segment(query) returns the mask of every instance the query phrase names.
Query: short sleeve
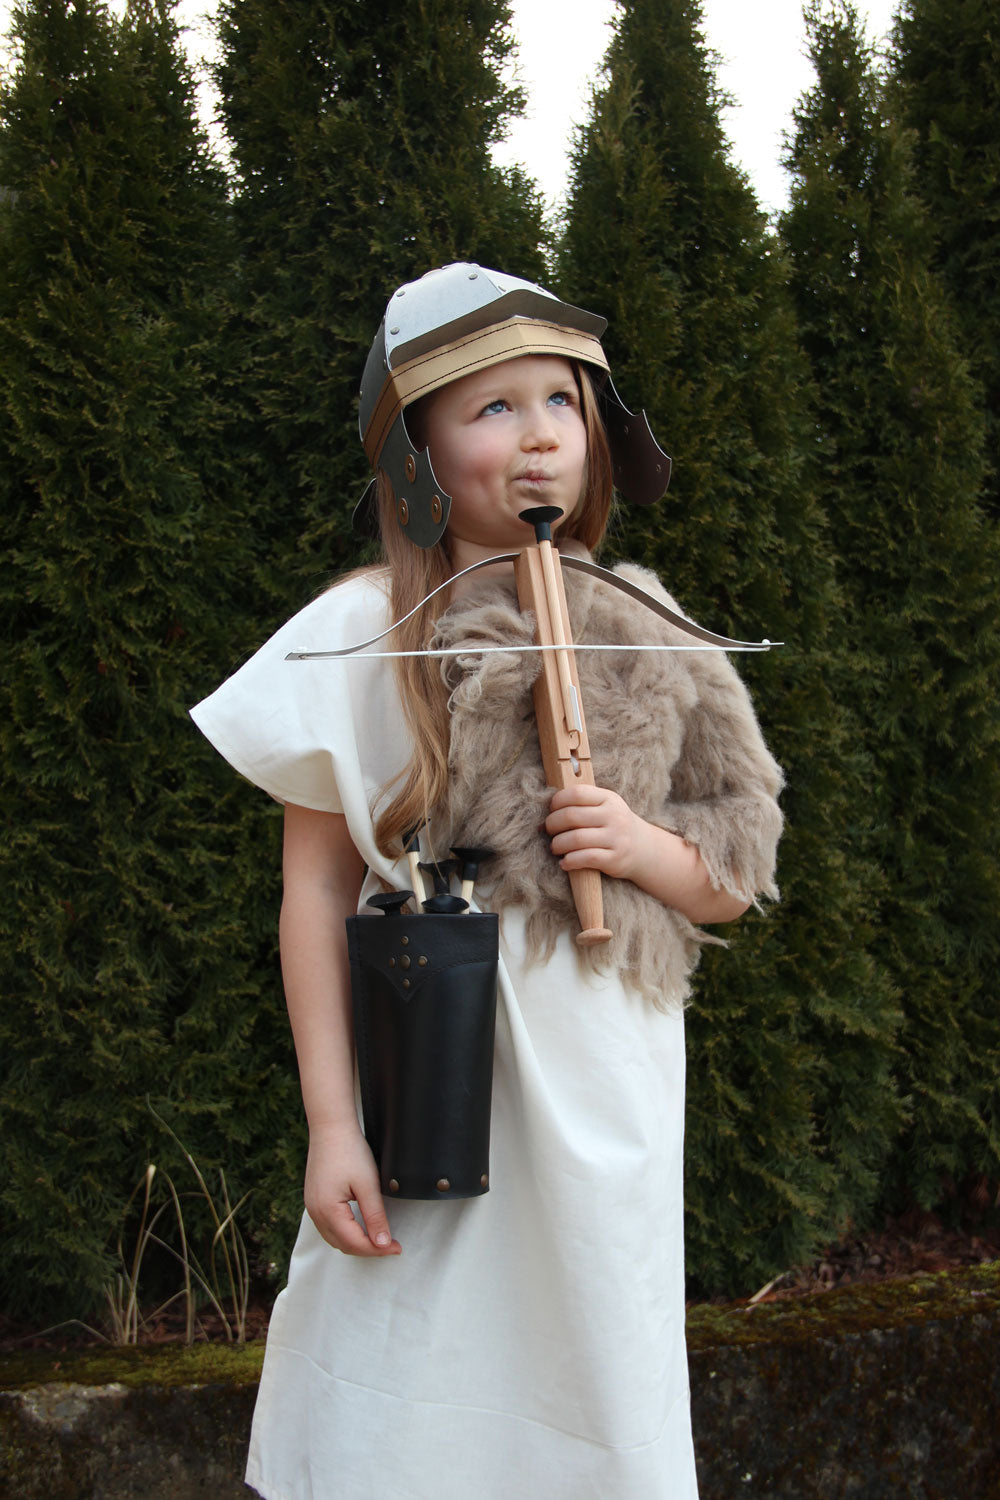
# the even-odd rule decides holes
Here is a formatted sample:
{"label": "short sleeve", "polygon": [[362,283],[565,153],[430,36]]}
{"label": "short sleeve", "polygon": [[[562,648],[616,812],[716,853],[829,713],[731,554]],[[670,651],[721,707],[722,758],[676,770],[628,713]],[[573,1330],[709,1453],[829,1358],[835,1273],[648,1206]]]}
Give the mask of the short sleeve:
{"label": "short sleeve", "polygon": [[234,769],[275,799],[326,812],[345,812],[351,798],[367,807],[362,753],[366,743],[379,740],[379,727],[363,709],[367,700],[376,711],[378,694],[369,693],[372,669],[386,664],[363,661],[348,664],[341,660],[288,661],[289,651],[330,651],[364,640],[385,627],[386,595],[372,575],[362,575],[332,588],[291,619],[234,674],[190,712],[195,724]]}

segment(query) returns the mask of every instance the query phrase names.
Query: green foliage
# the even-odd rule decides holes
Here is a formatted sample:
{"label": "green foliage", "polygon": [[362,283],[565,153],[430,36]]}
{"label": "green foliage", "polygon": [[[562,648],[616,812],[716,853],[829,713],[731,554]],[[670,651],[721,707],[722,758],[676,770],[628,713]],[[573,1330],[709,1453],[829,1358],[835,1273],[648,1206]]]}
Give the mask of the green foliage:
{"label": "green foliage", "polygon": [[[15,63],[0,95],[0,503],[8,547],[0,563],[5,675],[0,685],[2,1214],[9,1304],[20,1316],[80,1314],[100,1302],[128,1195],[151,1159],[183,1177],[174,1129],[212,1182],[220,1165],[260,1261],[284,1260],[299,1211],[303,1139],[295,1071],[273,953],[280,813],[239,781],[189,725],[185,709],[357,550],[348,517],[366,476],[354,418],[360,366],[391,286],[447,259],[471,258],[545,280],[540,204],[521,174],[492,168],[487,154],[520,99],[501,79],[511,44],[503,0],[412,0],[404,6],[223,0],[218,74],[235,175],[226,182],[199,136],[169,3],[134,0],[120,22],[97,0],[35,0],[15,12]],[[742,659],[768,738],[789,774],[779,908],[734,928],[730,952],[707,955],[690,1019],[689,1248],[693,1278],[704,1290],[748,1289],[872,1209],[880,1185],[932,1201],[950,1175],[995,1171],[998,1129],[997,954],[997,540],[975,507],[984,472],[981,397],[961,359],[933,258],[948,281],[995,421],[995,30],[983,4],[906,0],[897,30],[896,88],[916,141],[894,125],[851,8],[809,9],[818,83],[796,116],[793,205],[776,240],[725,150],[717,88],[694,0],[631,0],[621,5],[605,76],[579,144],[558,267],[564,294],[610,316],[607,347],[623,397],[643,403],[678,464],[664,505],[624,516],[613,549],[655,567],[691,612],[731,633],[784,639],[771,656]],[[911,146],[940,240],[914,200]]]}
{"label": "green foliage", "polygon": [[2,98],[0,247],[5,273],[0,290],[0,503],[8,542],[0,572],[0,604],[6,668],[0,688],[2,863],[0,902],[4,1005],[0,1021],[5,1152],[0,1191],[7,1254],[5,1293],[19,1310],[79,1311],[99,1295],[121,1205],[152,1154],[146,1094],[182,1129],[207,1168],[239,1149],[238,1193],[264,1182],[260,1206],[265,1240],[271,1203],[289,1194],[271,1141],[285,1139],[296,1096],[271,955],[274,839],[240,785],[192,730],[185,714],[242,646],[250,604],[239,581],[252,565],[252,528],[230,481],[225,284],[231,256],[224,185],[192,123],[191,83],[177,55],[175,30],[165,8],[135,3],[120,24],[99,3],[40,0],[16,13],[17,63]]}
{"label": "green foliage", "polygon": [[689,1022],[688,1253],[690,1275],[706,1290],[742,1289],[803,1258],[849,1218],[870,1212],[876,1181],[899,1120],[888,1069],[897,1009],[886,979],[866,951],[877,872],[854,848],[867,818],[864,757],[846,707],[847,668],[836,646],[841,602],[834,586],[830,544],[817,502],[816,436],[781,254],[743,176],[728,160],[718,115],[721,102],[693,0],[633,0],[622,5],[602,84],[577,149],[560,265],[564,293],[610,317],[606,346],[623,399],[644,403],[654,428],[676,458],[672,488],[656,510],[623,514],[614,549],[654,567],[691,613],[737,636],[765,634],[786,644],[766,659],[742,659],[769,742],[788,773],[788,827],[781,858],[782,904],[765,919],[744,917],[728,954],[706,956]]}
{"label": "green foliage", "polygon": [[353,416],[362,360],[392,283],[447,258],[470,256],[540,274],[540,209],[520,174],[493,170],[486,153],[519,97],[498,79],[508,49],[506,5],[410,4],[387,17],[359,5],[240,4],[223,11],[220,80],[236,165],[235,202],[193,122],[192,82],[179,56],[170,5],[134,0],[119,23],[98,0],[37,0],[15,13],[15,63],[2,98],[0,236],[6,276],[0,292],[0,503],[13,545],[0,574],[0,606],[9,659],[0,705],[5,840],[0,920],[7,1006],[0,1020],[6,1157],[0,1193],[11,1265],[7,1293],[19,1313],[79,1312],[100,1297],[122,1204],[150,1158],[172,1165],[144,1103],[147,1094],[207,1170],[224,1164],[236,1198],[253,1187],[250,1228],[261,1260],[283,1261],[301,1208],[302,1138],[295,1072],[273,956],[280,814],[244,786],[192,729],[185,710],[354,549],[346,525],[365,468]]}
{"label": "green foliage", "polygon": [[216,72],[237,173],[235,208],[245,275],[246,318],[239,362],[246,392],[247,444],[256,453],[247,480],[265,501],[268,558],[259,580],[282,618],[332,573],[358,560],[349,518],[368,476],[356,426],[357,390],[367,352],[393,286],[451,260],[469,259],[531,276],[541,276],[541,212],[537,195],[519,171],[503,172],[490,164],[488,151],[520,103],[520,92],[500,82],[500,70],[510,52],[508,5],[501,0],[425,0],[387,8],[337,0],[281,5],[271,0],[222,0],[220,29],[223,57]]}
{"label": "green foliage", "polygon": [[1000,519],[1000,123],[1000,16],[991,0],[904,0],[895,26],[890,64],[895,79],[894,110],[903,124],[915,130],[916,184],[933,222],[936,244],[934,260],[958,315],[964,348],[984,389],[988,458],[987,504],[994,519]]}
{"label": "green foliage", "polygon": [[869,756],[871,821],[859,845],[885,872],[873,949],[899,988],[905,1019],[894,1070],[912,1120],[895,1153],[890,1183],[929,1205],[940,1198],[943,1184],[967,1171],[995,1172],[998,1142],[996,979],[999,959],[996,914],[1000,893],[995,816],[999,804],[997,566],[996,535],[976,508],[983,475],[983,436],[976,389],[957,350],[949,306],[931,270],[931,228],[915,196],[908,138],[887,119],[879,83],[853,7],[839,4],[807,11],[817,83],[797,110],[788,159],[794,173],[792,205],[782,224],[792,255],[793,285],[819,400],[818,416],[826,450],[822,494],[832,525],[846,610],[843,627],[854,664],[854,694]]}

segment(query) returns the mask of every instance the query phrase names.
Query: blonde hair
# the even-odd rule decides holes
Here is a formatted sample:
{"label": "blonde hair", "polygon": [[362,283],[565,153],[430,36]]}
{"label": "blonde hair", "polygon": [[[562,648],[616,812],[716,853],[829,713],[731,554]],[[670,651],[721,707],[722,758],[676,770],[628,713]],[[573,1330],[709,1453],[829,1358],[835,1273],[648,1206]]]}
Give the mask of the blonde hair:
{"label": "blonde hair", "polygon": [[[450,731],[447,696],[437,657],[397,657],[393,663],[402,709],[415,749],[414,759],[399,779],[402,783],[378,817],[374,829],[377,848],[388,858],[397,858],[403,835],[427,821],[434,806],[442,800],[447,784]],[[429,646],[437,620],[451,599],[448,592],[417,608],[434,589],[447,582],[452,573],[447,534],[432,548],[420,549],[407,539],[397,522],[395,499],[388,478],[381,469],[377,476],[377,501],[383,565],[391,579],[390,608],[392,620],[417,611],[394,632],[394,649],[420,652]],[[581,397],[581,409],[587,435],[587,453],[582,502],[559,532],[559,539],[576,539],[593,552],[604,538],[612,501],[612,467],[608,441],[589,372],[571,360]]]}

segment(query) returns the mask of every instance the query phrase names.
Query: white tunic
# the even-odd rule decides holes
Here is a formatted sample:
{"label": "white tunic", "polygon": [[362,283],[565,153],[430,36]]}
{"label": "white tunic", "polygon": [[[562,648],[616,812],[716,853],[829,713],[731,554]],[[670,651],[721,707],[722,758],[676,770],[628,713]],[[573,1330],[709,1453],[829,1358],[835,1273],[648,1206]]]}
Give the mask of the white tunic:
{"label": "white tunic", "polygon": [[[682,1156],[684,1089],[683,1020],[655,1009],[612,977],[584,970],[569,932],[543,967],[524,965],[521,912],[503,912],[489,1193],[459,1202],[391,1202],[389,1216],[402,1256],[370,1259],[350,1258],[327,1246],[304,1215],[285,1288],[273,1309],[246,1479],[267,1500],[678,1500],[696,1498],[684,1332]],[[344,812],[355,844],[371,870],[405,889],[406,863],[394,869],[374,847],[370,806],[378,791],[410,758],[389,661],[285,662],[286,651],[329,649],[366,639],[386,623],[386,600],[376,579],[365,576],[324,594],[291,620],[240,671],[192,712],[198,726],[236,769],[275,797],[320,810]]]}

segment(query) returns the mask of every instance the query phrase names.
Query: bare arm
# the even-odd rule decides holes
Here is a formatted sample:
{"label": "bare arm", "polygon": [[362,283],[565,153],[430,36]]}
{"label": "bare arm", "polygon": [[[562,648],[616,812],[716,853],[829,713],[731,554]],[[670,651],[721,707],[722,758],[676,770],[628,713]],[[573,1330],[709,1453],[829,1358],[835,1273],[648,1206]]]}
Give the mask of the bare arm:
{"label": "bare arm", "polygon": [[551,848],[564,870],[595,868],[610,876],[627,879],[696,923],[716,923],[734,920],[745,912],[749,903],[723,889],[715,889],[698,850],[677,835],[637,817],[618,794],[603,788],[583,786],[554,794],[545,826],[552,839]]}
{"label": "bare arm", "polygon": [[[281,961],[286,998],[298,1060],[303,1100],[309,1127],[309,1152],[305,1183],[305,1207],[320,1233],[330,1244],[346,1253],[370,1256],[399,1253],[400,1245],[391,1238],[374,1161],[358,1123],[354,1095],[353,1034],[345,919],[356,912],[364,865],[352,842],[343,816],[290,805],[285,808],[283,865],[284,891],[280,922]],[[367,1229],[357,1223],[349,1204],[357,1201]]]}

